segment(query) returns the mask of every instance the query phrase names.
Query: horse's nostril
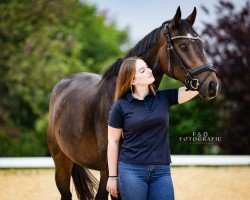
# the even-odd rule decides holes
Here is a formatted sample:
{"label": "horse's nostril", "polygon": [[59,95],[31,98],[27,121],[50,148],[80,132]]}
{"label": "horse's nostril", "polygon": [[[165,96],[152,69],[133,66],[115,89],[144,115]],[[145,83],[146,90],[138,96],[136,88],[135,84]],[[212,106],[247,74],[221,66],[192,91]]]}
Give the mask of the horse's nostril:
{"label": "horse's nostril", "polygon": [[212,80],[210,83],[210,89],[214,89],[215,88],[215,84]]}
{"label": "horse's nostril", "polygon": [[210,96],[215,96],[216,92],[216,83],[213,81],[212,80],[209,84],[209,90]]}

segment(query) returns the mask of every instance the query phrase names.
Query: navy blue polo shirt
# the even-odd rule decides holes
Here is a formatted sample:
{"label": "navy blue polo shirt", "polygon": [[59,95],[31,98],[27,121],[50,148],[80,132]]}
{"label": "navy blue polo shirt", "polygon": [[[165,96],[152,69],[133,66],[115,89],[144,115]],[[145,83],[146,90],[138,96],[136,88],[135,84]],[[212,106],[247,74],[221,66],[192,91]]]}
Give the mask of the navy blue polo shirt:
{"label": "navy blue polo shirt", "polygon": [[123,128],[123,137],[121,144],[121,150],[119,154],[119,160],[126,163],[143,164],[166,164],[171,163],[170,150],[168,127],[169,127],[169,107],[178,103],[178,89],[168,89],[164,90],[157,90],[155,95],[150,91],[148,95],[142,100],[137,99],[132,96],[131,92],[126,93],[123,97],[114,102],[110,109],[109,114],[108,125],[115,128]]}

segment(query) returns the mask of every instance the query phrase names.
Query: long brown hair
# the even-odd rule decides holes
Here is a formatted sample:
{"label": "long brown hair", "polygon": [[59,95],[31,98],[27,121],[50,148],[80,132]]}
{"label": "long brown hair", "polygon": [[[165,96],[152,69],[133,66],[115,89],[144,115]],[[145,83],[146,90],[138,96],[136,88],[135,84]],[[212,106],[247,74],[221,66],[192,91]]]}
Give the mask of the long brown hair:
{"label": "long brown hair", "polygon": [[[115,97],[114,99],[115,101],[122,97],[123,95],[131,90],[131,92],[134,92],[134,87],[132,84],[132,80],[134,77],[136,73],[136,69],[135,64],[136,64],[136,60],[141,59],[140,57],[130,57],[126,59],[125,59],[122,64],[119,70],[119,71],[116,83]],[[152,82],[149,86],[149,89],[153,92],[154,96],[156,93],[154,87],[155,87],[153,83]]]}

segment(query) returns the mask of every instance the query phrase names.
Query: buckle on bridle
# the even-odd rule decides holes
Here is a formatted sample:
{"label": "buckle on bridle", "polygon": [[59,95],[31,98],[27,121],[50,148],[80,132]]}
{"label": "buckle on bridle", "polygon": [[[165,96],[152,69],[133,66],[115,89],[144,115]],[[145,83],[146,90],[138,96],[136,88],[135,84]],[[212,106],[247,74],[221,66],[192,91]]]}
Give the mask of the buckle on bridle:
{"label": "buckle on bridle", "polygon": [[195,78],[190,81],[190,85],[192,89],[197,90],[199,86],[199,80],[196,78]]}

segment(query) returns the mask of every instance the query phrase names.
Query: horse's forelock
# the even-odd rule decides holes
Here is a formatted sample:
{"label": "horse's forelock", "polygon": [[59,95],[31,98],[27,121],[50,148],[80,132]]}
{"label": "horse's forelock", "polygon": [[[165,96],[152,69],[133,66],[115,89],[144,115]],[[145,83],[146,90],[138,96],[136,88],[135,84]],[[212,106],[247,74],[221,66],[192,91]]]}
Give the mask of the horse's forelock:
{"label": "horse's forelock", "polygon": [[181,20],[177,28],[177,30],[180,36],[181,35],[187,35],[188,33],[192,35],[196,35],[194,34],[198,35],[194,28],[189,23],[184,20]]}

